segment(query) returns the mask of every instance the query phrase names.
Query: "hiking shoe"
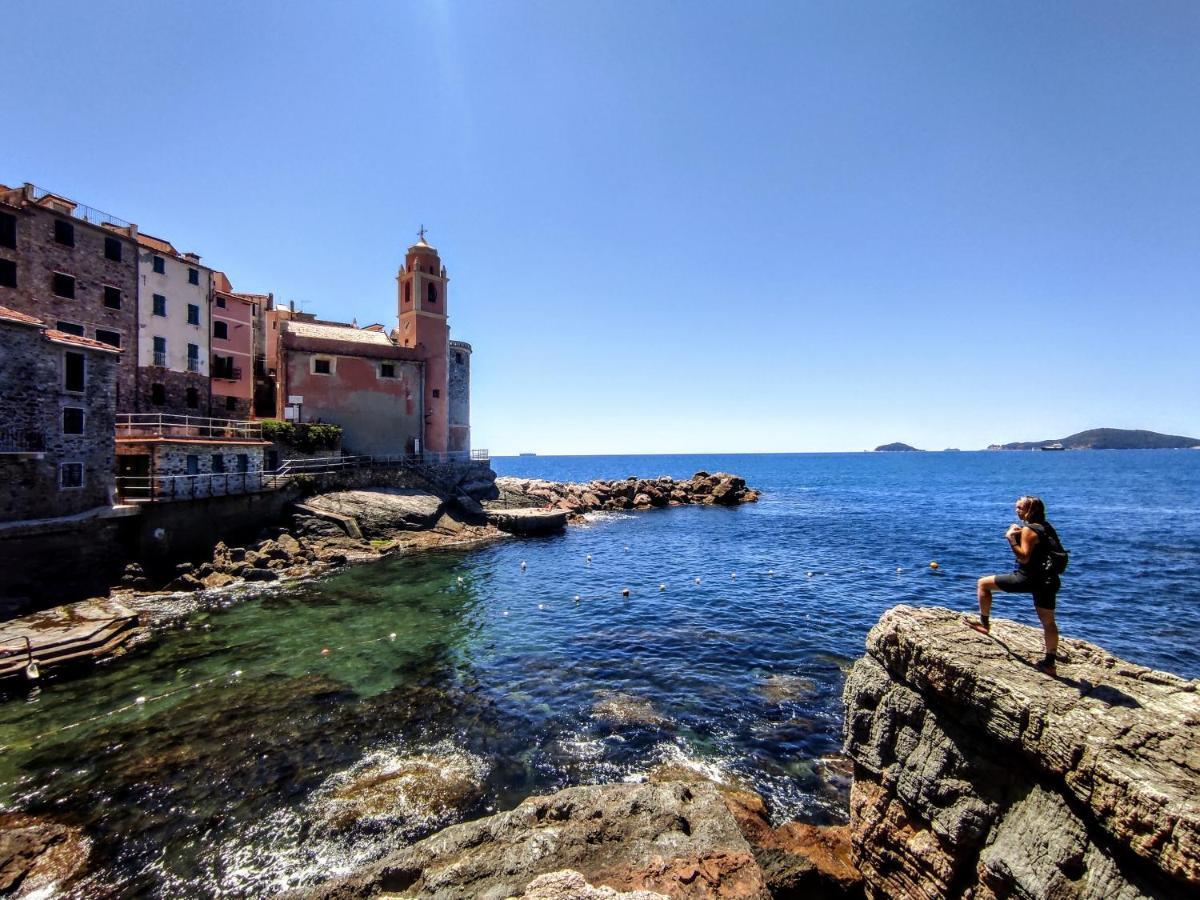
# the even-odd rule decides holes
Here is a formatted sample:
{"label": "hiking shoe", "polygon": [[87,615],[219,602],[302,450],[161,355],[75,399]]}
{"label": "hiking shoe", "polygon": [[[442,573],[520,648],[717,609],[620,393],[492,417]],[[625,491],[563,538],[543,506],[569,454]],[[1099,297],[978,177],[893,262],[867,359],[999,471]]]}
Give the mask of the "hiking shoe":
{"label": "hiking shoe", "polygon": [[977,632],[986,636],[991,634],[989,627],[983,625],[980,621],[965,617],[963,620],[968,627]]}
{"label": "hiking shoe", "polygon": [[1035,664],[1034,668],[1041,673],[1053,677],[1057,677],[1056,661],[1043,659]]}

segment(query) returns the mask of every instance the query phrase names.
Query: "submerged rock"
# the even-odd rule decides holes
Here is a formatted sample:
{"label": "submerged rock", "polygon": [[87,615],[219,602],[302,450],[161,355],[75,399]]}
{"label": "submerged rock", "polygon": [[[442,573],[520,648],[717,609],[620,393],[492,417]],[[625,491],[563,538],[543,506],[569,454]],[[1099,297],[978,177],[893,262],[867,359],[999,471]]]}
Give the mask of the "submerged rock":
{"label": "submerged rock", "polygon": [[740,898],[767,900],[770,896],[750,848],[713,785],[675,783],[573,787],[547,797],[530,797],[513,810],[445,829],[396,853],[362,873],[292,895],[328,898],[370,897],[391,892],[411,896],[493,900],[521,895],[538,876],[571,869],[595,886],[621,891],[646,890],[677,898]]}
{"label": "submerged rock", "polygon": [[597,694],[597,700],[592,709],[592,716],[609,724],[622,725],[634,724],[655,727],[661,727],[667,724],[668,720],[656,711],[649,700],[625,693],[604,691]]}
{"label": "submerged rock", "polygon": [[18,813],[0,814],[0,895],[26,897],[34,895],[49,897],[60,893],[62,887],[85,870],[90,854],[90,843],[80,829]]}
{"label": "submerged rock", "polygon": [[1200,683],[1133,665],[1080,640],[1062,640],[1057,679],[1036,672],[1030,661],[1041,657],[1041,630],[993,618],[990,638],[969,630],[954,611],[899,606],[885,614],[867,637],[867,653],[850,671],[844,692],[846,751],[855,763],[850,815],[854,858],[876,896],[1091,897],[1183,896],[1200,892]]}

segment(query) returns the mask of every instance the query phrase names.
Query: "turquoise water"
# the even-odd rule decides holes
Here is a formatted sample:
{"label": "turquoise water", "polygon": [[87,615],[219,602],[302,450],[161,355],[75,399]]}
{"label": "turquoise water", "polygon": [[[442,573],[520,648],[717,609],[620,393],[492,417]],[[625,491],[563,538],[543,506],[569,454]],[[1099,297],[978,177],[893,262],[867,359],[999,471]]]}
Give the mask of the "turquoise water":
{"label": "turquoise water", "polygon": [[[81,897],[105,884],[128,896],[260,895],[357,865],[446,823],[417,816],[332,836],[317,828],[331,783],[363,762],[430,752],[483,773],[482,789],[459,814],[472,817],[566,785],[642,778],[658,764],[686,765],[751,785],[765,796],[775,819],[844,820],[846,782],[838,773],[843,669],[860,653],[866,632],[886,608],[901,602],[972,608],[974,578],[1011,562],[1002,535],[1017,494],[1038,492],[1073,557],[1059,602],[1063,634],[1100,643],[1126,658],[1193,677],[1200,675],[1194,578],[1200,559],[1200,452],[1128,451],[1105,453],[980,453],[496,459],[497,472],[569,480],[733,470],[764,491],[761,502],[733,509],[683,508],[599,516],[563,535],[457,552],[431,552],[347,569],[317,582],[221,598],[129,657],[80,680],[46,680],[37,691],[0,705],[0,804],[81,824],[95,841],[95,880],[79,889]],[[1000,597],[994,614],[1036,623],[1028,597]]]}

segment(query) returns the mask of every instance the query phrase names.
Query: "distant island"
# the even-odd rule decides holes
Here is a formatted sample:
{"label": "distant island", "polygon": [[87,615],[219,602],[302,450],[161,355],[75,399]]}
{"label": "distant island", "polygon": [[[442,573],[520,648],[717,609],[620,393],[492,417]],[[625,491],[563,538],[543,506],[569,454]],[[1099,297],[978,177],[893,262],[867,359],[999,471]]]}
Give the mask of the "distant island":
{"label": "distant island", "polygon": [[900,452],[905,451],[916,452],[920,452],[919,449],[904,443],[899,442],[895,442],[876,447],[874,452]]}
{"label": "distant island", "polygon": [[[1097,450],[1120,449],[1175,449],[1200,447],[1200,438],[1161,434],[1151,431],[1108,428],[1097,428],[1083,431],[1063,438],[1029,442],[1017,442],[990,445],[989,450],[1041,450],[1045,449],[1062,450],[1092,449]],[[890,445],[879,449],[888,449],[899,445]]]}

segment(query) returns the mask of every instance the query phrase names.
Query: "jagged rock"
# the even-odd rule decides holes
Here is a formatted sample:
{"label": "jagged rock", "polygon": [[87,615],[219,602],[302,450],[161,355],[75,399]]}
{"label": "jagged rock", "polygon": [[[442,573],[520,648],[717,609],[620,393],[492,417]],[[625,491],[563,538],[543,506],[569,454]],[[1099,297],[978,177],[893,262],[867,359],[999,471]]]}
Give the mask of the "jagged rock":
{"label": "jagged rock", "polygon": [[676,481],[667,476],[646,480],[632,476],[624,480],[608,482],[593,481],[586,484],[563,483],[509,477],[497,478],[495,484],[501,499],[487,506],[489,513],[523,507],[556,508],[576,515],[599,509],[644,509],[689,503],[717,503],[728,505],[758,500],[758,492],[747,489],[744,480],[738,476],[721,473],[711,476],[702,472],[687,481]]}
{"label": "jagged rock", "polygon": [[1200,888],[1200,684],[1125,662],[1084,641],[1062,640],[1058,678],[1042,675],[1029,664],[1041,655],[1041,630],[993,618],[991,638],[968,630],[957,612],[899,606],[885,614],[867,637],[868,653],[849,672],[844,694],[846,751],[855,762],[851,802],[853,857],[875,896],[1071,897],[1082,898],[1186,895]]}
{"label": "jagged rock", "polygon": [[563,870],[538,876],[527,886],[523,895],[524,900],[670,900],[665,895],[654,892],[638,890],[627,892],[619,892],[607,887],[595,887],[589,884],[580,873],[570,870]]}
{"label": "jagged rock", "polygon": [[274,581],[278,579],[278,575],[275,571],[268,568],[246,568],[242,573],[242,577],[247,581]]}
{"label": "jagged rock", "polygon": [[195,571],[195,566],[189,562],[182,562],[175,566],[174,570],[177,575],[183,575],[190,574]]}
{"label": "jagged rock", "polygon": [[338,550],[327,548],[321,548],[316,553],[316,557],[318,561],[329,566],[339,566],[344,565],[348,562],[348,557],[346,553]]}
{"label": "jagged rock", "polygon": [[444,502],[436,495],[418,490],[390,488],[375,488],[366,490],[342,491],[317,495],[306,500],[306,505],[315,509],[327,511],[354,518],[365,537],[387,537],[397,529],[422,529],[432,527],[443,512]]}
{"label": "jagged rock", "polygon": [[754,856],[714,786],[705,783],[623,784],[567,788],[549,797],[529,797],[514,810],[450,827],[401,850],[362,873],[291,895],[343,899],[393,892],[413,896],[493,900],[519,895],[537,876],[566,869],[578,871],[588,882],[622,891],[641,888],[676,898],[740,898],[768,900],[769,896]]}
{"label": "jagged rock", "polygon": [[201,579],[205,588],[214,589],[224,587],[235,582],[236,578],[228,574],[217,572],[213,572]]}
{"label": "jagged rock", "polygon": [[260,559],[265,558],[272,560],[285,560],[289,558],[289,552],[276,539],[268,539],[260,544],[257,551]]}
{"label": "jagged rock", "polygon": [[202,589],[204,586],[201,580],[190,574],[185,574],[180,575],[169,583],[165,588],[170,591],[194,591]]}
{"label": "jagged rock", "polygon": [[304,555],[304,547],[300,541],[285,531],[277,538],[277,542],[280,548],[286,553],[288,558],[293,558]]}
{"label": "jagged rock", "polygon": [[560,510],[530,509],[511,509],[511,510],[488,511],[488,521],[501,530],[520,535],[531,535],[553,533],[566,527],[568,515],[566,511]]}
{"label": "jagged rock", "polygon": [[0,894],[7,896],[55,896],[61,893],[61,887],[85,869],[90,852],[90,843],[83,835],[81,829],[36,818],[20,813],[0,814]]}

